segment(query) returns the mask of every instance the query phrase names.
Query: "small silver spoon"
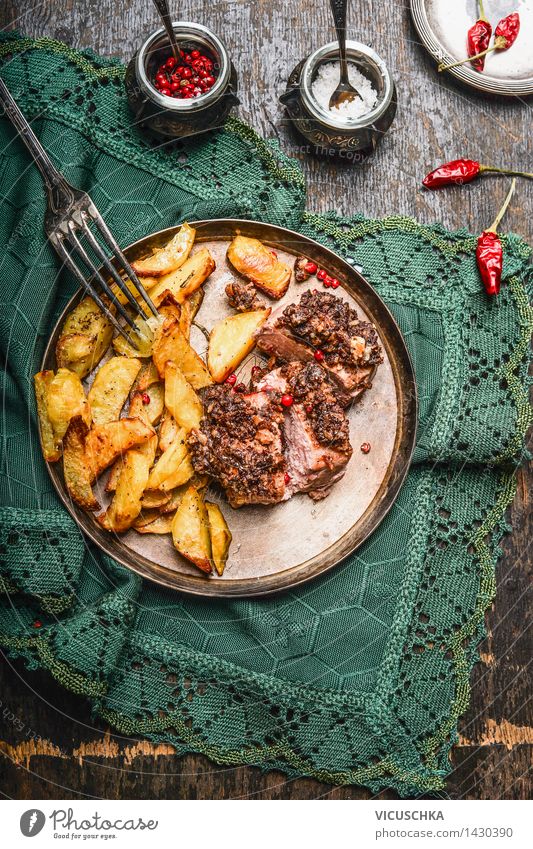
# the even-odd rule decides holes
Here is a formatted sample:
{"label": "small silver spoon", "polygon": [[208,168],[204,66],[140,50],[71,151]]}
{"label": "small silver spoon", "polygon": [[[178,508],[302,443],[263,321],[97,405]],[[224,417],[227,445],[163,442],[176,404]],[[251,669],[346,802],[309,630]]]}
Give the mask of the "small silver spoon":
{"label": "small silver spoon", "polygon": [[180,50],[173,27],[168,5],[167,0],[153,0],[154,4],[159,12],[169,39],[173,55],[176,60],[179,64],[183,64]]}
{"label": "small silver spoon", "polygon": [[330,109],[338,107],[343,103],[352,101],[357,98],[360,98],[360,94],[349,81],[348,67],[346,55],[346,28],[347,8],[348,0],[330,0],[331,9],[333,15],[337,38],[339,46],[340,68],[340,81],[330,98],[329,105]]}

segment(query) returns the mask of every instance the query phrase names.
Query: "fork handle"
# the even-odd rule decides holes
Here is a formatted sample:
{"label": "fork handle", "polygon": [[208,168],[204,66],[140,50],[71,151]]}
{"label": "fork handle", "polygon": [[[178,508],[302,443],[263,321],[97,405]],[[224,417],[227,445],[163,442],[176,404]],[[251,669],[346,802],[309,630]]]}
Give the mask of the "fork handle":
{"label": "fork handle", "polygon": [[40,171],[48,193],[50,205],[54,211],[58,211],[66,195],[70,198],[69,186],[62,174],[58,171],[32,129],[2,78],[0,76],[0,102],[5,114],[10,120],[18,132],[20,137],[25,144]]}
{"label": "fork handle", "polygon": [[339,46],[340,70],[340,75],[342,83],[349,83],[348,68],[346,54],[346,38],[347,10],[348,0],[330,0],[330,4],[335,26],[337,38]]}

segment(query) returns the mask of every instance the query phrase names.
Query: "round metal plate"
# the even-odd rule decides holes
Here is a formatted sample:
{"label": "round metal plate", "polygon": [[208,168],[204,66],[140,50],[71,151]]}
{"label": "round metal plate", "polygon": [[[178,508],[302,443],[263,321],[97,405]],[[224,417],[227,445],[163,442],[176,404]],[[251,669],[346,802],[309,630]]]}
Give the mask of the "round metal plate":
{"label": "round metal plate", "polygon": [[[372,533],[392,506],[407,472],[415,442],[417,414],[416,384],[410,358],[396,321],[372,287],[356,270],[329,250],[310,239],[283,228],[257,222],[225,219],[190,223],[197,229],[196,245],[208,246],[218,265],[205,286],[205,296],[196,321],[208,330],[221,318],[231,313],[224,291],[230,271],[224,260],[228,243],[238,233],[260,239],[278,252],[279,258],[293,264],[295,256],[304,254],[339,279],[344,287],[336,292],[355,306],[360,316],[374,322],[384,351],[384,362],[378,369],[371,389],[349,410],[350,436],[354,451],[344,478],[336,484],[328,497],[316,504],[307,495],[298,495],[284,503],[272,506],[251,506],[233,510],[214,487],[208,498],[218,502],[234,535],[224,575],[207,578],[175,551],[170,537],[142,535],[132,530],[120,536],[107,533],[91,516],[73,504],[65,488],[60,463],[47,465],[54,485],[65,506],[86,535],[104,551],[145,578],[174,589],[202,596],[229,597],[262,595],[288,589],[328,571],[358,547]],[[146,255],[169,240],[177,230],[177,226],[145,237],[124,250],[130,261]],[[53,331],[42,362],[42,369],[55,369],[55,348],[65,316],[83,296],[80,290],[68,304]],[[317,282],[313,278],[306,284],[291,283],[288,293],[278,304],[288,303]],[[198,353],[205,353],[206,339],[198,330],[190,338]],[[97,497],[104,507],[108,498],[104,491],[105,475],[97,487]],[[363,456],[359,446],[367,440],[372,446],[370,453]]]}
{"label": "round metal plate", "polygon": [[[486,56],[485,69],[482,73],[474,71],[469,62],[448,72],[468,85],[483,92],[505,96],[525,96],[533,94],[533,52],[531,48],[533,37],[533,3],[529,0],[518,0],[510,6],[503,0],[485,4],[485,13],[495,28],[499,20],[514,11],[520,13],[521,27],[517,40],[508,51],[496,51]],[[411,0],[411,12],[414,23],[422,42],[437,63],[444,62],[448,64],[463,59],[467,54],[466,36],[469,29],[479,16],[477,0]]]}

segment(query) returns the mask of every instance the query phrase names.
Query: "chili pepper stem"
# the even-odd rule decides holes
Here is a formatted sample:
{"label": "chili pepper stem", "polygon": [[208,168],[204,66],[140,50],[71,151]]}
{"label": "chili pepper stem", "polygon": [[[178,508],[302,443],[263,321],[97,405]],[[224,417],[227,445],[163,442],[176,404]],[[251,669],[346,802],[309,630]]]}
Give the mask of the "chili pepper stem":
{"label": "chili pepper stem", "polygon": [[488,22],[488,20],[485,14],[483,0],[478,0],[479,14],[479,19]]}
{"label": "chili pepper stem", "polygon": [[513,178],[510,189],[501,208],[492,225],[488,228],[487,232],[492,232],[496,233],[500,223],[507,210],[515,190],[516,184],[516,178]]}
{"label": "chili pepper stem", "polygon": [[480,163],[479,173],[488,172],[492,172],[504,174],[511,176],[517,176],[526,178],[533,179],[533,173],[501,168],[493,166],[487,166]]}
{"label": "chili pepper stem", "polygon": [[441,63],[438,67],[438,72],[446,71],[481,58],[494,51],[505,49],[507,41],[503,36],[496,37],[494,45],[481,52],[450,64]]}

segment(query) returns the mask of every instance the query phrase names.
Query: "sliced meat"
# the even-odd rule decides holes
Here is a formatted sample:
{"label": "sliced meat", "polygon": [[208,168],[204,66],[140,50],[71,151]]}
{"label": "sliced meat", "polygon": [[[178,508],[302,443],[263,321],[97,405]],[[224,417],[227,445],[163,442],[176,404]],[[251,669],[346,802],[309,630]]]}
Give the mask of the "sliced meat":
{"label": "sliced meat", "polygon": [[382,353],[375,327],[369,322],[360,321],[355,310],[339,297],[327,292],[312,290],[304,292],[298,302],[287,306],[281,312],[276,311],[258,333],[257,347],[282,361],[300,360],[307,363],[314,359],[316,351],[320,351],[321,362],[338,388],[338,400],[344,407],[371,385],[371,379],[377,366],[382,360]]}
{"label": "sliced meat", "polygon": [[231,306],[238,311],[242,312],[265,308],[265,303],[258,295],[256,289],[253,284],[247,282],[234,280],[225,287],[226,295]]}
{"label": "sliced meat", "polygon": [[204,404],[204,416],[201,421],[200,429],[191,431],[188,440],[193,466],[197,472],[209,474],[219,482],[225,490],[230,504],[235,508],[248,504],[273,504],[288,498],[285,481],[286,463],[283,451],[282,432],[283,413],[278,397],[271,397],[265,392],[242,394],[233,392],[230,386],[223,385],[209,386],[201,393]]}
{"label": "sliced meat", "polygon": [[349,439],[349,424],[344,410],[338,402],[332,385],[323,369],[315,362],[308,363],[292,362],[265,375],[257,386],[270,395],[290,394],[293,399],[292,405],[285,408],[284,428],[284,442],[287,475],[287,497],[297,492],[307,492],[315,501],[326,497],[334,484],[343,476],[352,451]]}

